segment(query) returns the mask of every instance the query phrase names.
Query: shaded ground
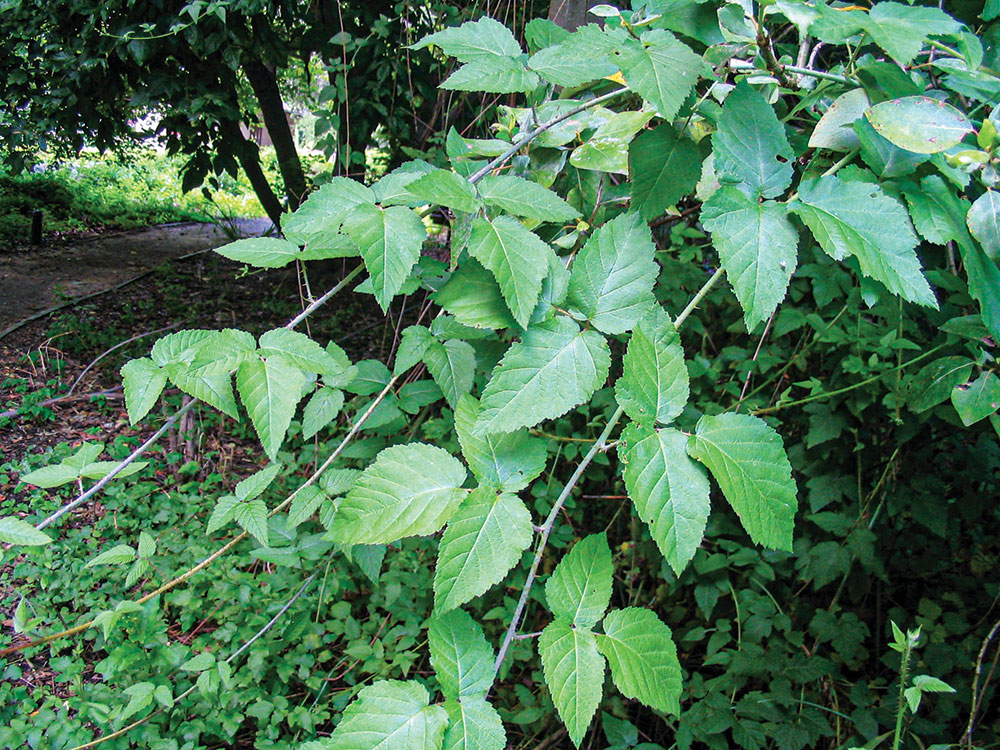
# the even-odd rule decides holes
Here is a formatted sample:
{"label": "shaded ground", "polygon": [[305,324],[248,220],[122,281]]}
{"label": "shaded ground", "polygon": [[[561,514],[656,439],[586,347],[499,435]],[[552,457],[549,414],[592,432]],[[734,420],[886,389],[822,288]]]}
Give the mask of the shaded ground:
{"label": "shaded ground", "polygon": [[234,229],[242,236],[261,235],[272,226],[268,219],[240,220],[233,228],[216,225],[192,223],[159,226],[137,231],[98,236],[89,240],[39,247],[9,248],[0,253],[0,331],[31,315],[65,301],[113,287],[157,266],[165,261],[219,246],[234,239],[230,234]]}

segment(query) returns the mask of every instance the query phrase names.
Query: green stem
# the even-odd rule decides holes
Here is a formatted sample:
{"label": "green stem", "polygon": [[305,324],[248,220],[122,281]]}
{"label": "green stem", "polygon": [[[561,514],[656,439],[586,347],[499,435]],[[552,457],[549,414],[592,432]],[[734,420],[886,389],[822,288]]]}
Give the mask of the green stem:
{"label": "green stem", "polygon": [[873,377],[834,391],[816,394],[806,398],[752,411],[753,415],[770,414],[788,408],[839,395],[863,387],[897,371],[906,368],[915,363],[928,357],[947,346],[942,344],[914,358],[899,366]]}
{"label": "green stem", "polygon": [[909,666],[912,650],[909,634],[906,635],[906,647],[902,654],[896,718],[893,740],[892,750],[899,750],[902,733],[902,724],[906,705],[905,700],[905,686],[908,678]]}
{"label": "green stem", "polygon": [[[781,66],[784,71],[818,79],[828,80],[848,85],[857,85],[857,81],[847,76],[820,71],[793,65],[785,65]],[[731,60],[728,65],[731,69],[743,72],[758,72],[764,74],[772,73],[768,70],[759,70],[751,62],[740,60]]]}

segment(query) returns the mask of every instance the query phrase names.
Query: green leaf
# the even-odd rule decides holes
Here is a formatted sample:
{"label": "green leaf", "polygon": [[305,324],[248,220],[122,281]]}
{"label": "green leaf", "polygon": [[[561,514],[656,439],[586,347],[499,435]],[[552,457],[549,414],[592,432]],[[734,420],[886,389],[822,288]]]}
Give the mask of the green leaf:
{"label": "green leaf", "polygon": [[340,505],[331,530],[333,541],[344,544],[389,544],[404,537],[432,534],[444,526],[466,495],[467,491],[460,489],[467,472],[460,462],[443,449],[430,445],[414,443],[389,447],[380,452],[373,463],[367,467]]}
{"label": "green leaf", "polygon": [[[324,244],[333,244],[328,237],[333,233],[338,232],[347,215],[356,207],[362,204],[373,204],[375,200],[375,192],[358,181],[341,177],[335,177],[308,196],[305,202],[292,214],[283,216],[281,223],[283,233],[289,240],[300,244],[313,245],[317,239],[321,238]],[[356,247],[350,255],[357,255]]]}
{"label": "green leaf", "polygon": [[297,258],[299,253],[299,246],[283,239],[264,237],[257,237],[237,241],[215,249],[215,252],[231,260],[261,268],[278,268],[286,265]]}
{"label": "green leaf", "polygon": [[147,682],[141,682],[124,689],[126,695],[130,696],[130,699],[126,706],[120,710],[118,717],[119,721],[123,722],[131,716],[146,708],[152,703],[155,686],[151,683]]}
{"label": "green leaf", "polygon": [[[877,132],[893,144],[909,151],[924,154],[932,154],[944,151],[959,143],[973,128],[967,117],[949,104],[927,96],[910,96],[883,102],[875,105],[866,113],[866,117]],[[880,3],[878,7],[887,3]]]}
{"label": "green leaf", "polygon": [[262,500],[257,499],[244,502],[238,502],[232,507],[231,515],[238,525],[257,540],[263,547],[269,547],[269,541],[267,519],[267,508]]}
{"label": "green leaf", "polygon": [[27,474],[20,476],[20,481],[29,484],[48,489],[67,484],[74,481],[80,476],[79,470],[62,462],[37,469]]}
{"label": "green leaf", "polygon": [[1000,405],[1000,379],[993,372],[985,371],[976,380],[966,385],[956,385],[951,394],[951,401],[965,426],[970,426],[996,412]]}
{"label": "green leaf", "polygon": [[12,517],[0,517],[0,542],[20,546],[41,546],[49,543],[53,540],[46,534],[36,529],[28,523],[18,518]]}
{"label": "green leaf", "polygon": [[528,61],[528,67],[539,74],[544,79],[559,86],[575,87],[615,73],[618,68],[608,60],[592,54],[588,55],[575,44],[556,44],[540,50],[531,56]]}
{"label": "green leaf", "polygon": [[952,241],[962,245],[968,245],[972,243],[971,237],[962,217],[969,212],[969,202],[955,195],[954,189],[938,175],[929,175],[921,180],[919,184],[912,182],[904,183],[903,190],[915,228],[928,241],[942,246]]}
{"label": "green leaf", "polygon": [[913,683],[921,692],[942,693],[955,693],[955,689],[941,679],[927,675],[917,675],[913,677]]}
{"label": "green leaf", "polygon": [[235,488],[235,495],[239,501],[251,500],[262,494],[267,487],[271,484],[281,470],[281,464],[274,463],[240,481]]}
{"label": "green leaf", "polygon": [[[548,267],[548,259],[553,250],[514,218],[502,216],[491,222],[480,217],[473,221],[469,247],[469,253],[486,267],[496,279],[506,303],[518,324],[525,327],[538,300],[542,283]],[[464,322],[454,310],[449,309],[460,321]]]}
{"label": "green leaf", "polygon": [[754,542],[775,549],[791,550],[794,519],[797,503],[795,484],[791,476],[791,468],[779,435],[760,418],[744,414],[724,413],[717,416],[703,416],[697,424],[695,434],[689,438],[688,452],[708,467]]}
{"label": "green leaf", "polygon": [[241,399],[246,408],[266,455],[274,462],[300,398],[305,377],[299,369],[286,363],[280,355],[270,357],[266,360],[254,359],[244,363],[238,368],[236,380]]}
{"label": "green leaf", "polygon": [[476,328],[497,329],[512,327],[516,324],[493,275],[474,259],[468,258],[459,267],[441,289],[432,296],[433,301],[452,315],[462,324]]}
{"label": "green leaf", "polygon": [[481,627],[464,611],[457,609],[434,615],[428,623],[428,640],[431,662],[443,693],[447,699],[459,700],[476,695],[484,697],[493,684],[493,665],[495,654],[485,638]]}
{"label": "green leaf", "polygon": [[420,205],[422,201],[410,193],[407,186],[424,176],[433,172],[437,169],[425,161],[419,159],[404,163],[375,182],[372,187],[376,200],[384,206],[398,205],[413,206]]}
{"label": "green leaf", "polygon": [[73,455],[63,460],[62,464],[79,470],[95,461],[101,454],[105,447],[103,443],[88,443],[83,444]]}
{"label": "green leaf", "polygon": [[635,607],[611,610],[603,622],[604,635],[596,635],[598,648],[607,659],[615,685],[626,697],[638,700],[653,709],[679,717],[682,675],[670,629],[651,610]]}
{"label": "green leaf", "polygon": [[530,92],[540,85],[540,78],[535,72],[528,70],[519,58],[491,56],[477,59],[463,65],[440,84],[441,89],[495,93],[513,93]]}
{"label": "green leaf", "polygon": [[694,85],[702,66],[702,59],[666,31],[658,29],[643,34],[642,42],[628,38],[621,47],[617,61],[628,86],[656,108],[660,116],[668,121],[672,120]]}
{"label": "green leaf", "polygon": [[239,414],[232,386],[232,379],[229,373],[194,375],[189,372],[186,365],[180,363],[167,366],[167,373],[170,380],[180,389],[191,396],[212,406],[238,421]]}
{"label": "green leaf", "polygon": [[151,535],[144,531],[141,531],[139,536],[138,547],[138,556],[145,559],[152,557],[156,551],[156,541]]}
{"label": "green leaf", "polygon": [[866,117],[855,122],[854,129],[859,138],[861,158],[879,177],[888,178],[910,174],[916,170],[918,166],[930,158],[929,154],[920,154],[900,148],[878,133]]}
{"label": "green leaf", "polygon": [[[91,479],[102,479],[109,474],[119,466],[121,462],[113,461],[101,461],[88,464],[81,468],[79,472],[81,477]],[[114,479],[121,479],[136,473],[140,471],[147,466],[150,462],[140,461],[134,461],[123,468],[115,475]]]}
{"label": "green leaf", "polygon": [[876,43],[901,65],[907,66],[920,51],[929,35],[941,35],[957,33],[962,27],[955,20],[937,8],[918,6],[909,6],[896,2],[880,2],[873,5],[864,22],[864,27]]}
{"label": "green leaf", "polygon": [[547,447],[543,440],[530,436],[525,430],[481,436],[476,435],[473,430],[480,414],[480,404],[473,396],[466,394],[461,397],[455,410],[455,430],[466,462],[480,484],[498,488],[507,492],[516,492],[526,487],[544,471],[547,458]]}
{"label": "green leaf", "polygon": [[385,209],[369,204],[361,204],[350,212],[344,222],[344,230],[357,242],[374,290],[376,300],[384,312],[407,278],[413,266],[418,260],[423,243],[426,238],[426,231],[419,217],[409,208],[396,206]]}
{"label": "green leaf", "polygon": [[593,331],[581,331],[578,325],[566,317],[562,316],[526,329],[521,340],[510,347],[494,371],[483,392],[481,416],[473,433],[479,435],[501,432],[512,432],[522,427],[531,427],[546,419],[554,418],[587,401],[605,382],[610,365],[610,355],[607,343],[601,335]]}
{"label": "green leaf", "polygon": [[164,367],[174,364],[192,364],[204,344],[214,344],[219,334],[218,331],[191,329],[176,332],[158,339],[154,344],[151,351],[151,358],[157,365]]}
{"label": "green leaf", "polygon": [[120,544],[99,554],[85,564],[84,568],[89,568],[98,565],[118,565],[132,562],[136,557],[136,552],[131,546],[124,544]]}
{"label": "green leaf", "polygon": [[789,207],[809,228],[824,251],[838,261],[849,255],[856,257],[863,274],[883,284],[892,292],[921,305],[937,308],[937,301],[921,271],[920,262],[914,250],[917,244],[906,210],[895,200],[884,193],[878,185],[842,180],[834,175],[802,183],[798,200]]}
{"label": "green leaf", "polygon": [[748,331],[771,316],[785,296],[791,276],[796,266],[798,233],[788,218],[785,205],[772,201],[757,202],[735,187],[723,185],[702,206],[702,223],[711,234],[724,269],[744,312],[744,321]]}
{"label": "green leaf", "polygon": [[793,171],[791,164],[794,156],[783,126],[763,96],[750,86],[744,78],[728,95],[720,114],[718,130],[712,138],[715,171],[720,183],[736,184],[755,197],[773,198],[784,192],[791,183]]}
{"label": "green leaf", "polygon": [[968,279],[969,293],[980,305],[983,322],[994,337],[1000,338],[1000,269],[976,244],[959,244],[961,256]]}
{"label": "green leaf", "polygon": [[437,169],[425,176],[421,177],[407,186],[408,191],[417,198],[429,204],[446,206],[460,212],[474,212],[480,209],[481,204],[476,194],[476,190],[466,178],[453,172],[441,169]]}
{"label": "green leaf", "polygon": [[608,545],[606,533],[602,532],[582,539],[561,559],[546,584],[545,591],[548,606],[556,617],[565,619],[578,628],[592,628],[604,614],[610,601],[613,578],[613,567],[611,551]]}
{"label": "green leaf", "polygon": [[310,485],[299,489],[293,500],[287,516],[287,527],[295,528],[314,514],[321,504],[327,498],[326,494],[314,486]]}
{"label": "green leaf", "polygon": [[644,424],[656,422],[668,424],[682,412],[687,402],[689,393],[689,376],[684,360],[684,354],[674,325],[658,303],[637,325],[630,339],[623,360],[623,372],[615,387],[616,399],[632,420]]}
{"label": "green leaf", "polygon": [[577,147],[570,155],[570,163],[577,168],[622,174],[628,174],[629,144],[637,132],[642,129],[653,116],[653,112],[627,111],[614,114],[584,143]]}
{"label": "green leaf", "polygon": [[910,409],[916,413],[921,413],[949,399],[954,389],[968,381],[974,362],[966,356],[951,356],[941,358],[924,367],[909,379],[906,386],[907,403]]}
{"label": "green leaf", "polygon": [[981,244],[986,253],[987,257],[994,261],[1000,260],[1000,193],[989,189],[974,202],[968,212],[966,221],[969,230],[972,234]]}
{"label": "green leaf", "polygon": [[448,611],[482,594],[505,577],[530,544],[533,532],[530,513],[518,496],[508,493],[499,494],[487,487],[480,487],[472,492],[451,518],[440,543],[434,582],[435,604],[438,611]]}
{"label": "green leaf", "polygon": [[132,426],[138,423],[150,410],[156,403],[167,382],[167,374],[149,358],[141,358],[132,360],[123,365],[120,371],[123,379],[123,387],[128,415]]}
{"label": "green leaf", "polygon": [[824,148],[837,151],[846,152],[859,146],[859,138],[853,126],[856,121],[861,118],[870,106],[869,98],[863,87],[847,91],[837,97],[824,113],[813,129],[808,142],[809,148]]}
{"label": "green leaf", "polygon": [[428,371],[439,386],[449,405],[454,409],[462,396],[471,390],[475,375],[476,361],[475,352],[471,345],[464,341],[452,340],[441,342],[433,340],[424,353],[424,361]]}
{"label": "green leaf", "polygon": [[631,425],[622,435],[626,445],[624,475],[625,486],[640,518],[649,526],[652,537],[674,572],[679,575],[694,555],[703,538],[710,510],[710,486],[704,470],[687,456],[687,437],[678,431],[669,429],[655,430]]}
{"label": "green leaf", "polygon": [[378,681],[360,690],[355,700],[346,707],[340,722],[325,745],[328,750],[440,750],[445,729],[448,723],[447,713],[442,706],[430,706],[428,692],[420,683],[413,681]]}
{"label": "green leaf", "polygon": [[694,190],[701,173],[701,158],[696,144],[688,138],[680,136],[671,124],[665,123],[642,133],[632,141],[629,147],[629,170],[633,180],[631,200],[632,207],[647,221],[654,219],[679,200]]}
{"label": "green leaf", "polygon": [[506,736],[501,718],[494,707],[481,696],[470,696],[459,701],[446,701],[445,706],[449,716],[449,726],[444,738],[443,750],[503,750],[507,745]]}
{"label": "green leaf", "polygon": [[443,30],[426,36],[410,48],[418,50],[431,45],[436,45],[447,55],[454,57],[463,63],[484,57],[501,56],[518,56],[523,52],[509,28],[491,18],[485,17],[477,21],[464,23],[460,26]]}
{"label": "green leaf", "polygon": [[218,498],[212,512],[206,527],[206,533],[210,534],[217,530],[232,520],[234,516],[235,507],[240,501],[233,495],[225,495]]}
{"label": "green leaf", "polygon": [[541,658],[544,678],[558,713],[564,723],[575,746],[579,747],[600,703],[604,679],[605,662],[598,649],[595,635],[588,630],[576,628],[564,620],[558,618],[545,627],[538,639],[538,648]]}
{"label": "green leaf", "polygon": [[489,205],[494,206],[509,214],[550,222],[566,222],[578,218],[580,213],[554,192],[536,183],[520,177],[505,175],[487,175],[477,185],[481,198]]}
{"label": "green leaf", "polygon": [[659,269],[654,259],[655,249],[649,229],[638,213],[630,212],[619,216],[605,224],[591,236],[572,264],[567,301],[570,305],[588,318],[593,326],[604,333],[615,334],[630,330],[655,303],[652,291]]}
{"label": "green leaf", "polygon": [[193,672],[202,672],[215,666],[217,660],[212,652],[202,652],[189,659],[179,667],[182,671]]}
{"label": "green leaf", "polygon": [[335,358],[316,342],[304,334],[283,328],[268,331],[260,337],[258,355],[263,358],[280,355],[290,364],[305,372],[313,372],[322,376],[336,377],[345,369]]}
{"label": "green leaf", "polygon": [[340,390],[327,387],[322,387],[315,392],[307,403],[303,411],[302,428],[302,438],[308,441],[336,418],[344,404],[344,393]]}
{"label": "green leaf", "polygon": [[426,327],[419,325],[412,325],[403,330],[393,368],[393,375],[401,375],[422,361],[427,348],[437,341]]}

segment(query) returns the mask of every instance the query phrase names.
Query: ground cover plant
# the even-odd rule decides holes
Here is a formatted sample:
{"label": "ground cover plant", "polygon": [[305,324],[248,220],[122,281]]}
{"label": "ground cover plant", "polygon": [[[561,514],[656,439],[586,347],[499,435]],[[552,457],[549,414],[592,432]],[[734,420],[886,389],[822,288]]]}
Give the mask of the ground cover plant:
{"label": "ground cover plant", "polygon": [[[657,1],[591,9],[604,22],[569,32],[541,19],[528,23],[523,43],[491,17],[439,30],[414,46],[458,61],[442,88],[504,95],[486,138],[446,133],[443,155],[407,162],[371,184],[335,177],[280,222],[284,237],[241,240],[218,252],[253,269],[298,268],[306,303],[286,324],[265,331],[195,328],[169,334],[122,368],[128,418],[141,425],[170,388],[187,395],[147,443],[199,407],[259,442],[260,459],[230,482],[190,461],[144,459],[142,448],[91,441],[9,470],[29,491],[31,515],[11,509],[0,522],[11,577],[24,581],[11,620],[24,635],[4,653],[7,746],[204,748],[228,744],[265,748],[742,747],[747,748],[989,746],[998,741],[992,687],[997,650],[997,434],[1000,391],[994,355],[1000,323],[996,178],[997,8],[955,12],[883,0],[869,9],[783,1],[759,6]],[[384,358],[352,359],[339,344],[302,332],[356,282],[395,323]],[[48,663],[72,689],[65,699],[20,683],[18,654]],[[307,282],[311,262],[360,257],[325,293]],[[426,252],[430,215],[448,218],[448,247]],[[93,524],[61,525],[99,496],[106,509]],[[169,468],[176,478],[168,487],[152,480]]]}

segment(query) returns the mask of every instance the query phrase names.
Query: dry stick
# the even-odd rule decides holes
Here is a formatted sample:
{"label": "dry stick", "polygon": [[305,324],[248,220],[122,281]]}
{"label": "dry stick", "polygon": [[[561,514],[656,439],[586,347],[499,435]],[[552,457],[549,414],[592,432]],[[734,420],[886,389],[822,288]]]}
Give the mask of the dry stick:
{"label": "dry stick", "polygon": [[[288,507],[302,490],[311,485],[324,473],[354,437],[371,414],[396,383],[399,377],[394,375],[361,416],[331,455],[323,463],[305,482],[269,513],[269,517],[273,516]],[[180,575],[169,581],[150,593],[136,600],[137,604],[142,604],[172,589],[209,565],[250,535],[245,530],[200,562]],[[75,627],[19,645],[0,650],[0,657],[85,631],[95,623],[93,619]],[[179,411],[173,418],[180,416]]]}
{"label": "dry stick", "polygon": [[[603,431],[580,462],[558,496],[544,523],[538,530],[539,537],[534,557],[511,621],[494,663],[494,680],[498,673],[508,650],[517,633],[548,539],[557,518],[575,486],[595,456],[607,448],[608,439],[624,412],[623,408],[619,406],[608,421]],[[709,278],[675,320],[675,327],[679,328],[724,273],[721,267]]]}
{"label": "dry stick", "polygon": [[[121,398],[121,386],[110,389],[96,392],[72,395],[66,395],[50,398],[37,403],[31,406],[39,408],[69,401],[77,401],[99,397],[112,398]],[[21,415],[20,407],[19,409],[12,409],[0,412],[0,418],[13,418]]]}
{"label": "dry stick", "polygon": [[[272,619],[224,661],[229,664],[258,639],[268,632],[303,593],[315,578],[317,574],[311,574],[289,601],[285,603]],[[75,747],[71,750],[86,750],[104,743],[112,739],[123,736],[133,729],[144,724],[169,709],[161,707],[144,717],[121,729],[87,743]],[[197,683],[173,700],[173,706],[190,695],[198,688]]]}
{"label": "dry stick", "polygon": [[125,340],[106,350],[91,362],[79,375],[68,390],[66,395],[69,396],[81,382],[84,377],[98,362],[111,353],[120,348],[128,344],[146,337],[152,335],[177,328],[181,323],[173,323],[171,325],[137,335]]}
{"label": "dry stick", "polygon": [[1000,620],[998,620],[983,641],[977,657],[971,694],[972,700],[968,722],[961,743],[965,747],[972,747],[972,735],[974,731],[975,721],[981,707],[988,683],[984,683],[982,691],[979,690],[979,681],[986,652],[991,642],[1000,628]]}

